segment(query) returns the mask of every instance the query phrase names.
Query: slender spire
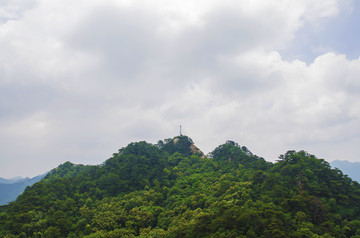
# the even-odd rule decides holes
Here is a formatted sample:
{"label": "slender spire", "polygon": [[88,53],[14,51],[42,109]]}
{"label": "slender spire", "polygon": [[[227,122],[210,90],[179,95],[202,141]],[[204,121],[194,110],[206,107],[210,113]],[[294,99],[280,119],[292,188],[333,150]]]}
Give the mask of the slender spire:
{"label": "slender spire", "polygon": [[182,128],[180,124],[180,136],[182,136]]}

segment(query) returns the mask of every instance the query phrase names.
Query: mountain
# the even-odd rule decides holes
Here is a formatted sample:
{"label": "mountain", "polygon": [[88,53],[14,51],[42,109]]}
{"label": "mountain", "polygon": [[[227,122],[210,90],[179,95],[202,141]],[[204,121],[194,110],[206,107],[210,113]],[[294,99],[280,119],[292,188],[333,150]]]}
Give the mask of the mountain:
{"label": "mountain", "polygon": [[352,162],[345,160],[336,160],[332,162],[331,161],[331,166],[335,168],[339,168],[345,175],[347,175],[354,180],[358,182],[360,182],[360,162]]}
{"label": "mountain", "polygon": [[17,177],[7,179],[3,178],[0,177],[0,183],[3,184],[10,184],[24,181],[29,179],[28,177],[24,178],[19,176]]}
{"label": "mountain", "polygon": [[26,178],[18,177],[11,179],[2,179],[0,185],[0,205],[3,205],[9,202],[10,202],[14,201],[17,197],[19,195],[24,191],[27,186],[30,186],[39,181],[47,174],[43,174],[32,178]]}
{"label": "mountain", "polygon": [[29,187],[13,202],[0,208],[0,237],[186,237],[360,237],[360,185],[345,175],[338,169],[331,169],[329,163],[303,151],[289,151],[279,157],[277,163],[271,163],[254,154],[246,147],[230,141],[217,147],[206,157],[194,148],[195,144],[189,137],[181,136],[161,141],[154,145],[144,141],[133,143],[119,150],[103,163],[96,166],[76,165],[66,162],[50,172],[45,178]]}

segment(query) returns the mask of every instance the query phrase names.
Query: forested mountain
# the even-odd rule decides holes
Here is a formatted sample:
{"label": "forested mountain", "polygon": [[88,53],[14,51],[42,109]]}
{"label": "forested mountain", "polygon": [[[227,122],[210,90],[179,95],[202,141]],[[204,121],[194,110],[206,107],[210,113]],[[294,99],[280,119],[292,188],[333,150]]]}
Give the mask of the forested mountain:
{"label": "forested mountain", "polygon": [[330,163],[333,168],[338,168],[346,175],[347,175],[354,180],[358,182],[360,182],[360,162],[352,162],[345,160],[336,160]]}
{"label": "forested mountain", "polygon": [[0,205],[3,205],[9,202],[14,201],[17,197],[19,195],[24,191],[27,186],[30,186],[37,182],[38,182],[47,174],[42,174],[44,175],[40,175],[33,178],[23,178],[19,177],[12,179],[2,179],[0,183]]}
{"label": "forested mountain", "polygon": [[360,184],[343,175],[340,170],[331,168],[327,162],[303,151],[289,151],[279,157],[279,161],[273,164],[253,154],[245,147],[231,141],[217,147],[206,158],[193,144],[192,140],[184,135],[162,141],[155,145],[144,142],[131,143],[120,150],[99,166],[80,166],[68,162],[51,171],[43,180],[26,189],[16,200],[8,205],[0,207],[0,237],[173,237],[360,237]]}

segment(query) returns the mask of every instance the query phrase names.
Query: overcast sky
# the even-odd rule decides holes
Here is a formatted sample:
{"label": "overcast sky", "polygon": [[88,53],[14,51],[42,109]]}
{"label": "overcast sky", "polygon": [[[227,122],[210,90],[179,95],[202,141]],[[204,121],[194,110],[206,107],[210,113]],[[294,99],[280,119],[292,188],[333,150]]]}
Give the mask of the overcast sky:
{"label": "overcast sky", "polygon": [[0,177],[33,176],[43,173],[66,161],[87,164],[99,164],[130,142],[145,140],[151,143],[178,135],[181,124],[184,133],[192,138],[197,146],[206,153],[228,140],[234,140],[269,161],[274,161],[288,150],[304,150],[328,161],[341,160],[360,161],[360,1],[341,0],[129,0],[1,0],[0,5]]}

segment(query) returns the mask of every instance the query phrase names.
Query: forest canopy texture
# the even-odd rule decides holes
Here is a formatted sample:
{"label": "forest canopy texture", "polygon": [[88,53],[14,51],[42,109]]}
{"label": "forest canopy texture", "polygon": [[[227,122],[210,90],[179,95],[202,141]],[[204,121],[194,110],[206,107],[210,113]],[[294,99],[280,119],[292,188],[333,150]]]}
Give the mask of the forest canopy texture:
{"label": "forest canopy texture", "polygon": [[340,170],[331,168],[328,162],[304,151],[289,151],[279,157],[277,163],[271,163],[255,155],[245,147],[231,141],[217,147],[206,157],[186,135],[160,141],[155,145],[144,142],[131,143],[120,150],[102,164],[96,166],[74,165],[68,161],[52,171],[39,182],[29,187],[15,201],[0,207],[0,237],[85,237],[89,238],[112,237],[277,237],[360,237],[360,184],[343,174]]}

